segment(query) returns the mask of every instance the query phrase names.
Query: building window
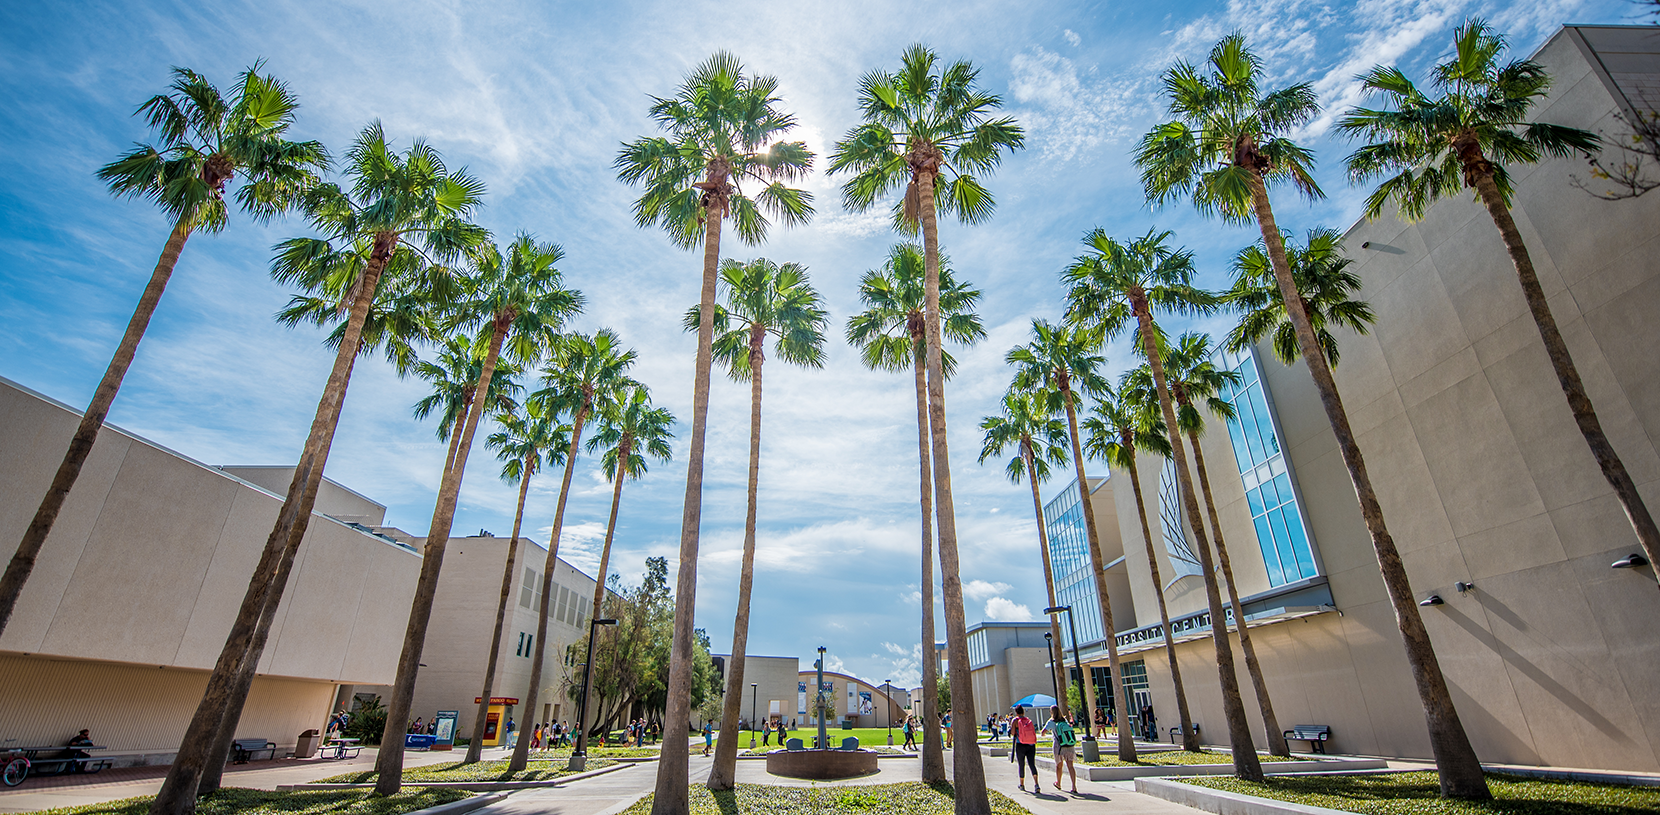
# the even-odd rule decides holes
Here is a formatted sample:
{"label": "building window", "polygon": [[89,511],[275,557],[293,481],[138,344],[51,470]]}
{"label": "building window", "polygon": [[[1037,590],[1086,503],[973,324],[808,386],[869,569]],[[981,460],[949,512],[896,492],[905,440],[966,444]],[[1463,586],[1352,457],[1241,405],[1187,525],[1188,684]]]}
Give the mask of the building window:
{"label": "building window", "polygon": [[520,600],[521,607],[535,611],[540,611],[540,574],[527,566],[524,570],[524,581],[521,589]]}
{"label": "building window", "polygon": [[1159,494],[1159,513],[1163,539],[1174,574],[1170,576],[1169,582],[1188,576],[1203,576],[1203,570],[1199,558],[1190,546],[1177,476],[1176,466],[1173,459],[1166,459],[1161,475]]}
{"label": "building window", "polygon": [[[1051,567],[1056,587],[1057,602],[1073,607],[1074,623],[1081,644],[1103,640],[1102,614],[1091,563],[1080,492],[1075,481],[1048,502],[1044,509],[1044,518],[1049,535]],[[1071,631],[1066,621],[1061,620],[1063,646],[1072,647]]]}
{"label": "building window", "polygon": [[535,634],[526,634],[525,639],[524,656],[528,658],[532,656],[533,652]]}
{"label": "building window", "polygon": [[570,591],[566,588],[561,586],[558,593],[557,608],[556,616],[559,621],[565,623],[569,622],[568,618]]}
{"label": "building window", "polygon": [[[1091,666],[1091,686],[1095,692],[1091,705],[1092,715],[1094,710],[1113,711],[1116,707],[1110,682],[1110,669],[1106,667],[1099,667]],[[1075,685],[1079,682],[1081,674],[1076,667],[1069,667],[1068,672],[1070,682]]]}
{"label": "building window", "polygon": [[1136,715],[1142,705],[1151,704],[1150,686],[1144,660],[1137,660],[1130,662],[1121,662],[1121,668],[1123,675],[1123,684],[1125,695],[1133,708],[1132,715]]}
{"label": "building window", "polygon": [[525,632],[519,632],[518,643],[515,653],[516,656],[524,656]]}
{"label": "building window", "polygon": [[1217,364],[1240,374],[1239,385],[1225,387],[1220,395],[1234,406],[1236,415],[1227,425],[1259,546],[1272,586],[1279,586],[1317,575],[1312,545],[1280,442],[1254,350],[1249,348],[1247,353],[1236,355],[1218,352]]}
{"label": "building window", "polygon": [[982,629],[969,633],[967,639],[968,656],[971,668],[979,668],[991,662],[990,658],[986,632]]}

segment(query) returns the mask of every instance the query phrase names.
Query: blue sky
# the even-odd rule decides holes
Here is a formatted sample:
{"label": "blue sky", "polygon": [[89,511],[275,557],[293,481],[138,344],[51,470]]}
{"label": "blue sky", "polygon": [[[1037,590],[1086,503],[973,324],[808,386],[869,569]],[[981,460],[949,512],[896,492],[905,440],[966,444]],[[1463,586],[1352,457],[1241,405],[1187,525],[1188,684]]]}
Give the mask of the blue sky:
{"label": "blue sky", "polygon": [[[576,329],[612,328],[641,353],[636,375],[682,420],[689,419],[694,338],[678,330],[679,315],[696,300],[701,254],[676,250],[662,233],[636,228],[628,209],[634,195],[610,170],[619,143],[651,132],[647,94],[669,95],[686,71],[716,49],[734,50],[753,72],[774,74],[809,146],[821,155],[856,121],[855,84],[865,70],[896,64],[902,47],[921,40],[948,58],[970,58],[1029,132],[1028,144],[987,181],[999,199],[995,218],[973,229],[947,222],[940,231],[961,277],[983,288],[988,340],[965,352],[948,396],[968,620],[1024,618],[1045,605],[1029,490],[1004,480],[1001,465],[977,466],[978,424],[1009,379],[1001,356],[1026,338],[1030,319],[1060,314],[1059,272],[1092,226],[1126,237],[1159,225],[1196,252],[1205,285],[1225,285],[1227,261],[1254,233],[1201,219],[1180,206],[1149,210],[1127,156],[1131,143],[1160,117],[1156,75],[1175,58],[1198,60],[1223,33],[1245,31],[1278,84],[1312,81],[1329,113],[1300,136],[1317,153],[1326,199],[1311,205],[1280,194],[1276,211],[1284,228],[1348,227],[1365,193],[1347,186],[1339,169],[1349,145],[1329,134],[1330,115],[1356,100],[1354,74],[1389,61],[1417,75],[1447,50],[1451,30],[1468,14],[1486,15],[1525,55],[1564,23],[1636,23],[1639,8],[1622,0],[1394,0],[1128,4],[1044,2],[859,3],[376,3],[286,2],[6,4],[0,11],[0,248],[0,374],[76,406],[86,404],[168,231],[162,216],[147,204],[111,199],[92,173],[147,133],[131,111],[167,83],[169,66],[190,66],[222,85],[258,58],[302,100],[296,135],[342,150],[361,127],[376,117],[401,145],[421,136],[490,186],[480,221],[500,237],[523,230],[564,245],[566,279],[589,298]],[[775,229],[764,247],[726,243],[724,256],[803,262],[826,299],[835,328],[822,371],[770,366],[766,379],[759,546],[750,652],[807,655],[822,643],[845,669],[876,681],[916,682],[919,621],[914,400],[910,376],[865,371],[839,336],[857,306],[856,283],[896,239],[880,217],[845,214],[834,182],[814,174],[818,216],[805,228]],[[266,275],[272,244],[308,231],[297,218],[257,226],[238,214],[224,233],[191,239],[109,420],[208,464],[282,464],[296,457],[331,359],[315,329],[282,329],[270,317],[290,296]],[[424,535],[444,454],[431,426],[409,416],[424,383],[399,379],[378,358],[358,364],[327,475],[388,505],[388,523]],[[728,648],[743,524],[748,388],[721,378],[712,396],[697,618],[721,651]],[[626,487],[612,567],[634,582],[647,556],[677,553],[685,441],[675,460]],[[473,455],[454,530],[509,533],[515,492],[483,449]],[[561,554],[592,571],[611,493],[593,460],[580,461]],[[526,534],[546,542],[558,480],[548,476],[532,484]],[[1122,341],[1107,349],[1114,372],[1131,364]]]}

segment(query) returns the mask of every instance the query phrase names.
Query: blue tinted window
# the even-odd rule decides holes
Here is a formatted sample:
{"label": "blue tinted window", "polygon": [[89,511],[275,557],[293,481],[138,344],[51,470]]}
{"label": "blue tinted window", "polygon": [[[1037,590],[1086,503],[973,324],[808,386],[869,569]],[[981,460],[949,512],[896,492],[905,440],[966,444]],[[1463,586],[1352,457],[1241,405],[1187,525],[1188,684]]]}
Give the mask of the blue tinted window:
{"label": "blue tinted window", "polygon": [[1218,353],[1214,359],[1219,366],[1240,373],[1241,383],[1223,389],[1221,393],[1235,408],[1236,416],[1227,422],[1238,469],[1242,476],[1278,459],[1280,474],[1245,491],[1259,546],[1271,585],[1278,586],[1316,574],[1311,542],[1301,520],[1299,507],[1268,404],[1263,382],[1258,375],[1253,350],[1241,355]]}
{"label": "blue tinted window", "polygon": [[1266,515],[1259,515],[1254,518],[1254,523],[1271,585],[1280,585],[1286,582],[1279,564],[1279,558],[1272,546],[1272,536]]}

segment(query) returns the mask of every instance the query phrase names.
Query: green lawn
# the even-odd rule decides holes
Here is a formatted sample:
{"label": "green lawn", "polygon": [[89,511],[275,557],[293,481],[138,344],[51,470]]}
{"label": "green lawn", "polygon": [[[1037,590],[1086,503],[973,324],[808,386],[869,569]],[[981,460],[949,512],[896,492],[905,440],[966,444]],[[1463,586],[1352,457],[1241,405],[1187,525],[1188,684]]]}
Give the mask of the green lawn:
{"label": "green lawn", "polygon": [[[485,781],[533,781],[554,779],[569,775],[562,760],[540,760],[531,762],[523,772],[508,773],[508,759],[473,763],[453,762],[404,769],[402,776],[404,783]],[[375,771],[339,775],[321,779],[317,783],[371,783],[379,776]],[[590,752],[584,772],[616,764],[614,760]]]}
{"label": "green lawn", "polygon": [[[411,789],[389,797],[374,796],[367,790],[290,791],[284,792],[234,788],[224,788],[197,802],[196,811],[200,815],[395,815],[453,802],[471,796],[468,792],[451,789]],[[41,810],[39,815],[146,815],[153,801],[154,796],[143,796],[87,805]]]}
{"label": "green lawn", "polygon": [[1422,772],[1339,776],[1271,777],[1261,784],[1225,777],[1183,777],[1182,782],[1226,791],[1371,815],[1629,815],[1660,811],[1660,788],[1645,788],[1534,779],[1490,773],[1486,777],[1495,799],[1481,802],[1455,801],[1440,798],[1437,776],[1432,770]]}
{"label": "green lawn", "polygon": [[[928,785],[918,782],[892,784],[846,787],[794,787],[740,784],[731,792],[713,793],[701,785],[692,785],[690,793],[690,812],[694,815],[826,815],[830,813],[860,813],[864,815],[953,815],[954,799],[950,784]],[[1027,811],[1010,798],[995,791],[988,791],[994,815],[1028,815]],[[621,815],[649,815],[652,804],[652,795],[647,795]]]}
{"label": "green lawn", "polygon": [[[1192,753],[1181,750],[1157,751],[1138,751],[1136,763],[1120,762],[1115,751],[1103,746],[1098,762],[1085,762],[1080,759],[1077,763],[1109,767],[1132,766],[1231,765],[1233,760],[1230,752],[1225,750],[1206,750],[1196,753]],[[1259,753],[1259,759],[1264,762],[1294,760],[1304,761],[1313,759],[1294,756],[1290,759],[1269,756],[1264,753]]]}
{"label": "green lawn", "polygon": [[[848,731],[833,727],[826,730],[832,747],[839,747],[843,739],[851,736],[859,738],[861,747],[887,746],[888,729],[882,728],[856,728]],[[810,747],[817,736],[817,728],[797,728],[786,732],[786,738],[800,738],[806,746]],[[896,726],[892,731],[895,747],[903,746],[904,742],[903,730]],[[749,744],[750,731],[739,731],[739,743],[741,748],[747,749]],[[703,740],[700,734],[693,737],[692,742],[700,752]],[[774,732],[766,747],[778,746],[776,732]],[[761,733],[755,732],[756,749],[761,749]],[[920,745],[922,735],[918,733],[917,740]],[[718,730],[715,739],[718,743]]]}

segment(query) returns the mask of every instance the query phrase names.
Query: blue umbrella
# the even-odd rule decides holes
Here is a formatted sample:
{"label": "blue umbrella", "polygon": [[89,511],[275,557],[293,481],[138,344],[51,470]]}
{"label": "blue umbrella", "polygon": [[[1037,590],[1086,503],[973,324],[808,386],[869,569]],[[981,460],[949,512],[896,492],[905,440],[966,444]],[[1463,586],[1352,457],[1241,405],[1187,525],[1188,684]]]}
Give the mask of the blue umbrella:
{"label": "blue umbrella", "polygon": [[1035,693],[1014,702],[1013,706],[1024,706],[1030,708],[1049,708],[1057,703],[1055,697],[1038,693]]}

